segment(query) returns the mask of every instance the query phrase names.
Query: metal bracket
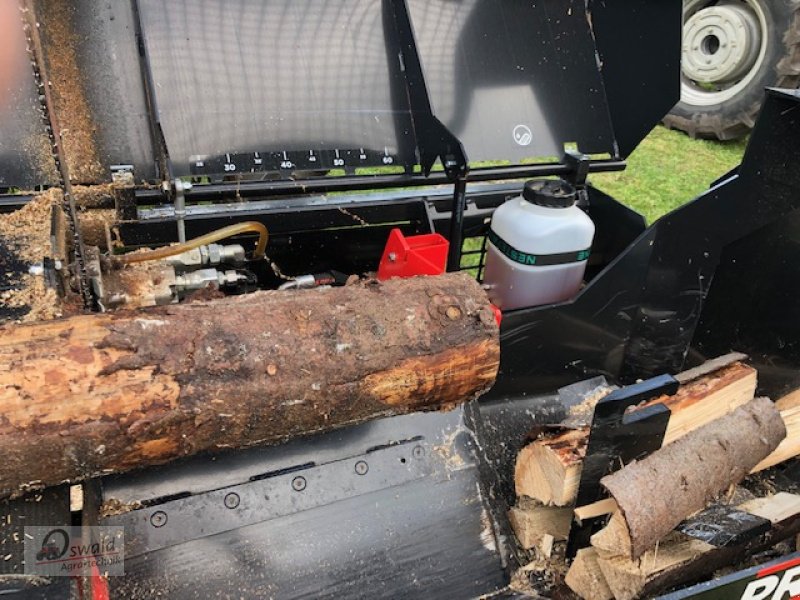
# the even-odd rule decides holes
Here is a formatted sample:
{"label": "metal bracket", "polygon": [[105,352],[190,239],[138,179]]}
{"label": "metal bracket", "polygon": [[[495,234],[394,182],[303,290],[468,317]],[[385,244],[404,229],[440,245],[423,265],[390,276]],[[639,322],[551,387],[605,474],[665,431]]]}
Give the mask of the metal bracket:
{"label": "metal bracket", "polygon": [[[418,480],[432,475],[435,469],[432,448],[419,439],[380,449],[358,456],[322,465],[311,464],[298,469],[285,470],[264,478],[254,478],[249,482],[207,492],[199,495],[180,498],[105,519],[102,525],[118,525],[126,527],[126,553],[130,557],[247,526]],[[197,530],[197,514],[205,515],[202,528]]]}
{"label": "metal bracket", "polygon": [[174,212],[177,223],[178,242],[182,243],[186,242],[185,220],[186,214],[186,210],[185,193],[192,189],[192,184],[179,178],[175,178],[172,183],[172,189],[174,200]]}
{"label": "metal bracket", "polygon": [[[603,499],[606,495],[600,485],[600,479],[633,460],[648,455],[661,447],[671,413],[667,407],[662,404],[647,407],[628,414],[628,409],[641,403],[662,395],[673,395],[679,387],[679,382],[671,376],[664,375],[614,391],[599,402],[595,408],[575,506],[583,506]],[[603,517],[595,519],[589,519],[579,524],[573,522],[567,548],[567,557],[574,557],[579,549],[588,545],[590,536],[598,530],[603,521]]]}
{"label": "metal bracket", "polygon": [[767,533],[772,528],[772,524],[769,520],[730,506],[718,505],[713,505],[680,524],[676,529],[682,533],[691,537],[705,542],[716,547],[723,547],[738,546]]}
{"label": "metal bracket", "polygon": [[569,170],[563,177],[575,187],[578,193],[577,205],[581,206],[588,206],[587,178],[591,167],[591,160],[589,156],[574,150],[566,150],[563,161]]}

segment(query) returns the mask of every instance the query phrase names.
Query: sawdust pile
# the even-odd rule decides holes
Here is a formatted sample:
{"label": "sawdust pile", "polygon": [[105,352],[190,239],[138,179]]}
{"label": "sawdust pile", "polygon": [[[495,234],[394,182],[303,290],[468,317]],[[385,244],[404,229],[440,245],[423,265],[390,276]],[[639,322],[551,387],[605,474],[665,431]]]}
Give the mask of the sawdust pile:
{"label": "sawdust pile", "polygon": [[75,183],[100,181],[106,175],[100,159],[95,139],[97,132],[86,93],[85,74],[80,67],[79,48],[83,40],[76,28],[75,4],[69,0],[52,0],[38,4],[37,17],[41,24],[39,30],[42,37],[49,77],[54,99],[54,108],[59,118],[64,151],[70,172],[70,179]]}
{"label": "sawdust pile", "polygon": [[[41,262],[44,257],[52,255],[50,240],[51,212],[54,206],[59,210],[63,196],[60,189],[54,189],[37,196],[23,208],[7,215],[0,215],[0,243],[12,259],[24,265],[29,265]],[[0,307],[15,309],[30,307],[30,311],[20,319],[24,322],[53,319],[62,315],[62,308],[60,300],[55,290],[46,287],[43,277],[26,273],[19,273],[19,269],[12,269],[0,259]]]}
{"label": "sawdust pile", "polygon": [[54,188],[37,196],[24,207],[12,213],[5,215],[0,215],[0,237],[6,247],[13,251],[16,256],[22,261],[30,264],[40,262],[42,258],[51,254],[52,250],[50,246],[50,229],[51,209],[54,204],[59,207],[63,199],[63,195],[60,189]]}

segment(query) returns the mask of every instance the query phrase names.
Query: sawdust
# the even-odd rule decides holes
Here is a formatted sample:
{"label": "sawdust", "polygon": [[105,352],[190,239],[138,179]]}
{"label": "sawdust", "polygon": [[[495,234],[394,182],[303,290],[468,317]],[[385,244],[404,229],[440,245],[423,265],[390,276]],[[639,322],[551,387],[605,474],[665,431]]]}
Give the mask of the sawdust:
{"label": "sawdust", "polygon": [[570,407],[568,416],[562,423],[563,426],[571,428],[578,428],[586,426],[590,424],[592,420],[595,408],[598,402],[612,392],[614,388],[604,385],[598,387],[587,395],[581,402]]}
{"label": "sawdust", "polygon": [[100,518],[105,518],[125,514],[134,510],[138,510],[144,506],[138,501],[126,503],[114,498],[109,498],[103,502],[100,508],[99,513]]}
{"label": "sawdust", "polygon": [[88,183],[103,180],[105,175],[95,139],[97,132],[85,91],[84,76],[80,67],[77,53],[82,40],[73,30],[74,18],[74,3],[69,0],[48,0],[37,5],[37,17],[41,25],[42,45],[46,56],[48,77],[53,93],[53,99],[62,137],[63,147],[70,173],[70,181]]}
{"label": "sawdust", "polygon": [[563,556],[559,555],[550,559],[538,556],[531,562],[515,571],[512,575],[509,588],[514,591],[536,598],[545,597],[551,597],[553,590],[562,587],[568,569]]}
{"label": "sawdust", "polygon": [[115,207],[115,192],[117,185],[113,183],[106,183],[88,186],[78,185],[73,186],[72,191],[75,201],[77,207],[86,209],[93,208],[99,208],[110,209]]}
{"label": "sawdust", "polygon": [[63,316],[63,310],[60,299],[54,289],[46,287],[43,277],[35,275],[25,274],[18,280],[19,288],[0,293],[0,304],[10,308],[19,308],[30,307],[30,311],[23,316],[19,321],[23,323],[55,319]]}
{"label": "sawdust", "polygon": [[0,215],[0,237],[6,247],[12,250],[19,259],[30,264],[40,262],[42,258],[51,254],[50,239],[50,224],[51,212],[53,205],[60,206],[63,196],[60,189],[53,189],[37,196],[30,202],[22,208],[12,213]]}
{"label": "sawdust", "polygon": [[51,145],[48,136],[44,133],[36,133],[23,140],[21,150],[25,157],[30,161],[31,165],[38,173],[36,181],[48,184],[56,184],[60,179],[53,156]]}
{"label": "sawdust", "polygon": [[[6,215],[0,215],[0,243],[20,262],[28,265],[40,262],[47,256],[51,256],[50,232],[51,210],[60,210],[60,203],[63,197],[59,189],[54,189],[37,196],[23,208]],[[0,275],[1,287],[13,287],[0,293],[0,307],[15,309],[30,308],[29,312],[20,318],[22,322],[53,319],[61,316],[63,312],[60,300],[55,290],[46,287],[43,277],[26,273],[19,273],[12,271],[2,271]]]}

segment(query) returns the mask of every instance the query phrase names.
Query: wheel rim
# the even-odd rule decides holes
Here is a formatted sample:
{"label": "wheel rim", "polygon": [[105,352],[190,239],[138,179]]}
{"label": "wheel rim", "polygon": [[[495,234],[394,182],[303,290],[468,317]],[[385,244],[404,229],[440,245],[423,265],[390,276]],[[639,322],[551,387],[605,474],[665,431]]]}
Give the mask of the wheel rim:
{"label": "wheel rim", "polygon": [[684,34],[682,64],[682,101],[690,105],[701,106],[716,105],[734,97],[750,84],[763,64],[768,46],[768,34],[767,21],[763,9],[757,0],[728,0],[724,2],[713,3],[708,0],[684,0]]}

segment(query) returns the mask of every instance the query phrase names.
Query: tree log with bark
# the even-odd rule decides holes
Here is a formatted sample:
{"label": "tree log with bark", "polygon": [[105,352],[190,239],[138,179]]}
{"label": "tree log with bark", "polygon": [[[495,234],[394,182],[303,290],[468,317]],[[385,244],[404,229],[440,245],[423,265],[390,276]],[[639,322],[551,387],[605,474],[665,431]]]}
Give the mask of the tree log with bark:
{"label": "tree log with bark", "polygon": [[615,500],[620,509],[607,528],[593,536],[592,545],[608,553],[635,559],[650,550],[688,516],[704,508],[716,497],[731,486],[737,484],[762,460],[775,450],[787,434],[780,412],[768,398],[758,398],[730,414],[700,428],[641,460],[632,462],[620,470],[602,479],[601,483]]}
{"label": "tree log with bark", "polygon": [[201,452],[265,444],[380,417],[424,410],[448,409],[482,394],[494,383],[499,363],[499,329],[484,291],[469,276],[457,274],[300,292],[264,292],[232,298],[156,308],[145,311],[87,316],[0,329],[0,497],[37,487],[162,463]]}

